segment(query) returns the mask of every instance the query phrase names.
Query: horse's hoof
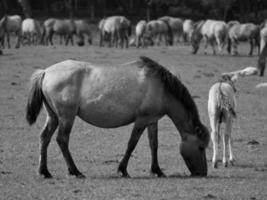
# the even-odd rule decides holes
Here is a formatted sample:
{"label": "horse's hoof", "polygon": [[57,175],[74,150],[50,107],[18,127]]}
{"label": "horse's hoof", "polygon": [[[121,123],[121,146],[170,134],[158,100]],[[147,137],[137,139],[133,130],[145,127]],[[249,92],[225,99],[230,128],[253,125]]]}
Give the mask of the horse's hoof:
{"label": "horse's hoof", "polygon": [[39,170],[38,175],[43,178],[48,179],[54,178],[53,177],[48,170]]}
{"label": "horse's hoof", "polygon": [[155,176],[159,178],[166,178],[167,177],[162,171],[158,172],[151,172],[153,171],[150,172],[152,176]]}
{"label": "horse's hoof", "polygon": [[120,169],[120,166],[118,169],[118,173],[121,177],[126,178],[130,178],[130,176],[127,171],[128,170]]}
{"label": "horse's hoof", "polygon": [[229,160],[229,164],[231,164],[231,166],[234,166],[235,160],[233,159],[231,160]]}
{"label": "horse's hoof", "polygon": [[228,163],[229,162],[225,161],[224,160],[223,165],[226,169],[228,167]]}
{"label": "horse's hoof", "polygon": [[212,167],[215,169],[219,168],[218,167],[218,161],[214,161],[216,162],[212,162]]}
{"label": "horse's hoof", "polygon": [[69,175],[72,176],[73,176],[80,179],[85,178],[87,177],[80,172],[76,170],[74,171],[69,171]]}

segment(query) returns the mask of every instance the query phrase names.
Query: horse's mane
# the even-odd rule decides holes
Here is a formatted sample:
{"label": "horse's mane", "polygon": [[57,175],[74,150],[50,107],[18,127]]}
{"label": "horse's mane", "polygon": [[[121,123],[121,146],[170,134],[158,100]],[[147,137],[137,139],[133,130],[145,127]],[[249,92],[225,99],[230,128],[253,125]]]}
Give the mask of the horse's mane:
{"label": "horse's mane", "polygon": [[164,85],[165,89],[171,94],[179,100],[186,109],[191,115],[194,123],[198,124],[200,123],[198,110],[196,105],[193,99],[188,90],[177,77],[164,67],[153,60],[147,57],[141,55],[140,59],[143,64],[143,66],[145,66],[154,71],[154,72],[161,80]]}

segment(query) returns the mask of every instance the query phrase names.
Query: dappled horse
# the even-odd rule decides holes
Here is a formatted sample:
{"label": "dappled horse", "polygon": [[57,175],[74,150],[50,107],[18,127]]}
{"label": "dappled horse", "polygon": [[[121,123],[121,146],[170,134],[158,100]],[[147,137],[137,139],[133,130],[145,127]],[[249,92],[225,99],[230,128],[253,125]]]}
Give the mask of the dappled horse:
{"label": "dappled horse", "polygon": [[74,35],[76,31],[76,27],[73,19],[60,19],[50,18],[44,21],[44,28],[45,30],[43,36],[44,41],[45,39],[45,43],[47,46],[50,42],[51,45],[53,45],[53,35],[56,34],[60,36],[60,44],[62,44],[62,39],[66,40],[65,41],[65,45],[68,45],[69,41],[70,41],[73,46],[73,35]]}
{"label": "dappled horse", "polygon": [[172,36],[172,38],[170,38],[171,43],[173,44],[175,42],[180,42],[180,40],[183,34],[183,20],[181,18],[166,16],[162,16],[164,17],[159,18],[159,20],[162,20],[166,22],[166,24],[167,22],[170,28],[171,28],[172,34],[170,37]]}
{"label": "dappled horse", "polygon": [[267,25],[265,25],[264,28],[261,29],[260,34],[260,51],[258,59],[258,67],[257,65],[259,73],[260,76],[264,76],[265,69],[266,65],[267,49]]}
{"label": "dappled horse", "polygon": [[15,33],[16,35],[16,43],[15,48],[19,48],[20,46],[20,45],[21,25],[22,21],[21,17],[19,15],[15,15],[9,16],[10,15],[5,15],[0,21],[0,30],[1,40],[1,44],[3,47],[4,49],[5,45],[5,35],[7,39],[8,48],[10,48],[10,33]]}
{"label": "dappled horse", "polygon": [[100,47],[102,47],[104,41],[108,41],[109,45],[109,47],[113,46],[118,47],[120,41],[120,46],[122,49],[125,45],[125,47],[128,48],[128,41],[129,37],[131,34],[131,23],[126,17],[122,16],[113,16],[102,19],[101,22],[100,20],[98,27],[100,31],[100,44],[99,42]]}
{"label": "dappled horse", "polygon": [[89,24],[84,20],[76,20],[74,21],[76,29],[76,33],[79,39],[78,44],[79,45],[81,46],[85,44],[84,43],[85,36],[87,36],[87,40],[90,45],[92,44],[92,39],[91,28]]}
{"label": "dappled horse", "polygon": [[201,123],[196,105],[188,90],[177,77],[172,74],[164,67],[152,60],[146,57],[141,57],[138,60],[118,66],[110,67],[97,66],[91,63],[69,60],[55,64],[46,69],[37,71],[33,74],[27,107],[27,120],[30,125],[35,123],[43,104],[47,113],[47,118],[44,127],[41,132],[40,139],[40,147],[39,174],[47,178],[51,177],[47,167],[47,148],[54,131],[58,128],[57,142],[62,152],[68,167],[69,174],[78,177],[84,177],[75,165],[68,147],[70,134],[76,115],[88,123],[98,127],[107,128],[114,128],[134,123],[134,126],[131,134],[126,152],[119,165],[118,171],[125,177],[129,176],[127,171],[127,167],[129,159],[144,130],[147,128],[152,157],[151,172],[159,176],[165,176],[159,167],[157,154],[158,144],[158,120],[166,115],[171,119],[181,135],[181,139],[180,152],[186,164],[192,175],[207,176],[207,163],[205,150],[209,141],[209,134],[207,128]]}
{"label": "dappled horse", "polygon": [[183,39],[185,43],[187,43],[191,42],[192,35],[194,30],[194,22],[190,19],[186,19],[185,21],[184,19],[183,26]]}
{"label": "dappled horse", "polygon": [[[238,54],[238,50],[237,48],[239,41],[249,41],[250,45],[250,49],[249,53],[250,57],[253,53],[254,46],[257,46],[259,51],[259,27],[259,26],[252,23],[246,23],[244,24],[236,23],[229,27],[228,34],[228,44],[227,49],[230,55],[231,54],[236,55]],[[232,49],[233,47],[233,51]]]}
{"label": "dappled horse", "polygon": [[23,40],[26,40],[27,44],[31,45],[32,44],[36,45],[40,43],[41,31],[42,31],[41,28],[40,22],[34,19],[30,18],[27,18],[22,21],[22,23],[21,27],[22,33],[21,41],[24,45],[25,41]]}
{"label": "dappled horse", "polygon": [[172,35],[172,31],[170,27],[167,22],[166,22],[162,20],[152,20],[148,22],[146,26],[146,32],[154,39],[154,43],[158,45],[160,45],[161,41],[162,41],[162,37],[164,38],[165,46],[172,45],[173,36]]}
{"label": "dappled horse", "polygon": [[193,54],[197,53],[202,37],[204,40],[204,42],[205,54],[208,52],[206,52],[208,44],[210,44],[213,50],[213,54],[216,54],[215,46],[217,43],[219,53],[222,53],[226,40],[227,36],[227,27],[226,23],[222,21],[212,20],[207,20],[205,21],[199,21],[201,22],[195,24],[194,29],[192,36],[192,41],[191,39],[193,50]]}
{"label": "dappled horse", "polygon": [[[237,117],[236,116],[235,107],[236,109],[236,102],[235,93],[236,91],[233,80],[228,76],[225,75],[223,78],[212,86],[209,91],[208,108],[208,112],[210,121],[211,131],[211,138],[213,145],[213,149],[212,166],[217,169],[218,165],[218,149],[220,138],[222,138],[223,146],[223,157],[222,161],[224,166],[227,167],[229,163],[233,165],[234,159],[232,148],[232,139],[231,135],[233,118]],[[223,122],[225,123],[225,132],[220,134],[220,127]],[[229,161],[226,154],[229,150]]]}

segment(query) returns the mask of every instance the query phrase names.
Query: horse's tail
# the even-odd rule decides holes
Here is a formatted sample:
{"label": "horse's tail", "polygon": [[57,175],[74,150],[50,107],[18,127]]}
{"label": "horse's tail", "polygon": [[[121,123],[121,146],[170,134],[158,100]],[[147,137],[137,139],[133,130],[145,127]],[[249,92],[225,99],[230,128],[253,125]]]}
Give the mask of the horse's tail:
{"label": "horse's tail", "polygon": [[32,76],[30,90],[27,104],[26,111],[26,118],[29,124],[32,125],[36,120],[41,110],[43,103],[44,98],[42,90],[42,84],[45,73],[45,71],[43,70],[37,70]]}

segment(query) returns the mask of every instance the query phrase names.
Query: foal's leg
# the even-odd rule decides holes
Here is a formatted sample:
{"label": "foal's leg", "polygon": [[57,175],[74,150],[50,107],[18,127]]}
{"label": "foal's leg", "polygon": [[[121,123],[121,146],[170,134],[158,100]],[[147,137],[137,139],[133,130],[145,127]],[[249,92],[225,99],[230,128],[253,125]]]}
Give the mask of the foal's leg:
{"label": "foal's leg", "polygon": [[7,38],[8,48],[11,48],[10,43],[10,36],[8,32],[6,32]]}
{"label": "foal's leg", "polygon": [[58,119],[56,115],[46,106],[47,113],[47,117],[45,125],[40,135],[40,149],[39,166],[38,173],[45,178],[51,178],[52,176],[48,170],[47,165],[47,149],[50,142],[52,136],[58,125]]}
{"label": "foal's leg", "polygon": [[158,163],[158,157],[157,153],[158,147],[158,128],[157,123],[156,123],[149,126],[148,127],[148,135],[150,146],[152,158],[151,167],[151,172],[152,174],[156,174],[159,177],[165,177],[165,175],[161,170]]}
{"label": "foal's leg", "polygon": [[123,177],[130,177],[127,171],[127,167],[129,159],[132,153],[135,148],[138,141],[139,141],[140,137],[141,136],[143,132],[146,127],[145,125],[141,124],[135,123],[134,127],[132,131],[130,139],[129,138],[127,149],[123,158],[120,163],[118,168],[118,172],[121,173]]}
{"label": "foal's leg", "polygon": [[73,175],[77,177],[78,178],[83,178],[85,177],[77,168],[74,162],[70,152],[69,149],[69,138],[71,130],[71,129],[73,125],[74,118],[70,119],[61,118],[60,120],[59,118],[59,126],[58,135],[56,139],[59,146],[62,152],[64,158],[66,162],[68,169],[70,175]]}
{"label": "foal's leg", "polygon": [[232,130],[232,119],[229,119],[228,126],[226,126],[226,130],[229,130],[227,131],[228,133],[228,139],[227,137],[228,141],[226,142],[228,142],[229,156],[229,163],[232,165],[234,165],[234,158],[232,150],[232,138],[231,134]]}
{"label": "foal's leg", "polygon": [[218,166],[218,146],[219,140],[220,128],[220,124],[218,120],[218,116],[217,118],[215,114],[210,117],[210,125],[212,130],[211,133],[211,139],[213,143],[213,153],[212,164],[213,168],[217,168]]}

